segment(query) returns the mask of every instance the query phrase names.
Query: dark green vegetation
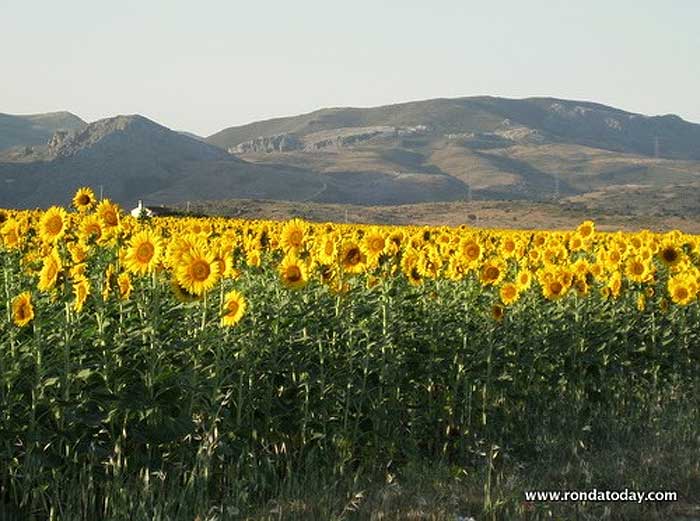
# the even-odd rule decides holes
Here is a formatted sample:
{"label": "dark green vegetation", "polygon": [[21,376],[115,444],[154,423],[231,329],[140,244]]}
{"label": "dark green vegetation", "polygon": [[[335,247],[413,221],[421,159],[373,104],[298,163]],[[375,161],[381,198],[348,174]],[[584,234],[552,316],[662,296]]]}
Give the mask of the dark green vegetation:
{"label": "dark green vegetation", "polygon": [[[191,304],[178,303],[163,283],[140,279],[129,302],[90,306],[77,316],[70,311],[70,295],[37,300],[37,317],[55,317],[19,331],[9,324],[9,316],[0,323],[0,518],[4,520],[51,519],[71,520],[378,519],[518,519],[570,519],[666,519],[700,501],[699,422],[700,311],[697,304],[661,311],[655,298],[644,313],[636,311],[633,291],[617,302],[573,295],[550,305],[533,296],[520,300],[499,322],[490,316],[491,295],[477,284],[452,285],[443,280],[412,289],[403,279],[390,279],[370,289],[358,284],[339,297],[314,284],[300,293],[284,290],[268,267],[252,277],[243,277],[236,286],[251,299],[244,320],[228,332],[218,328],[218,297]],[[625,489],[678,491],[679,504],[523,504],[523,491],[533,489]]]}
{"label": "dark green vegetation", "polygon": [[[593,103],[544,98],[517,100],[487,97],[419,101],[375,108],[336,108],[229,128],[202,140],[171,131],[140,116],[124,116],[95,122],[75,135],[53,140],[51,146],[0,151],[0,185],[0,205],[18,207],[47,206],[63,200],[82,185],[101,186],[118,202],[130,208],[141,198],[148,204],[231,199],[264,199],[327,204],[392,205],[473,200],[525,201],[543,203],[560,202],[586,206],[594,217],[599,200],[607,212],[626,214],[631,206],[665,217],[699,211],[699,202],[673,196],[700,187],[700,126],[671,115],[648,117]],[[658,190],[673,194],[669,199]]]}

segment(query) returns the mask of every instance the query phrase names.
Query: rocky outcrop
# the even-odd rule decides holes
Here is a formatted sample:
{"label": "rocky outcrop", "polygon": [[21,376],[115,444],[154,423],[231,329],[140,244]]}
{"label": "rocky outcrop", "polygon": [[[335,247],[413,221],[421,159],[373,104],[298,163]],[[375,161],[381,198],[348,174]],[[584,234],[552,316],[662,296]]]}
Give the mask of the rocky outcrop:
{"label": "rocky outcrop", "polygon": [[368,127],[352,127],[327,130],[307,134],[301,138],[293,134],[283,133],[270,136],[261,136],[229,148],[228,152],[233,154],[285,152],[299,150],[310,152],[332,148],[345,148],[361,144],[378,139],[395,139],[399,137],[419,135],[427,133],[430,129],[423,125],[409,127],[380,126]]}
{"label": "rocky outcrop", "polygon": [[303,149],[303,142],[298,138],[291,134],[278,134],[271,136],[262,136],[257,138],[240,144],[234,147],[228,149],[229,153],[235,154],[250,153],[261,153],[284,152]]}

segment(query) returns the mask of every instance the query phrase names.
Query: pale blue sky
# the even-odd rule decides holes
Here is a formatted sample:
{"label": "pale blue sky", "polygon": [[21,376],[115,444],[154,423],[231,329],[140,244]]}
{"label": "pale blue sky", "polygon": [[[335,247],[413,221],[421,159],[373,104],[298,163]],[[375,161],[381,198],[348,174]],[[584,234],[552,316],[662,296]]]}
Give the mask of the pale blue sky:
{"label": "pale blue sky", "polygon": [[118,114],[141,113],[167,126],[208,135],[225,127],[277,116],[292,115],[330,106],[372,106],[426,98],[489,95],[512,97],[551,96],[600,102],[647,115],[674,113],[700,123],[700,1],[696,0],[503,0],[499,1],[441,0],[361,0],[233,1],[123,0],[112,2],[93,0],[0,0],[0,112],[21,113],[69,110],[89,121]]}

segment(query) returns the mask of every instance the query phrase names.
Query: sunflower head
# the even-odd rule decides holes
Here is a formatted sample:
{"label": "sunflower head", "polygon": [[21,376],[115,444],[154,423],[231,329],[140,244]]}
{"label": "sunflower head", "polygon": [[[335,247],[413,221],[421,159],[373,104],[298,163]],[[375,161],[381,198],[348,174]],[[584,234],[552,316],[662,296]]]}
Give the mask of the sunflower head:
{"label": "sunflower head", "polygon": [[360,273],[364,271],[366,267],[367,259],[358,244],[353,241],[349,241],[344,244],[343,245],[340,259],[343,270],[349,273]]}
{"label": "sunflower head", "polygon": [[124,261],[125,267],[132,273],[142,275],[153,271],[161,260],[163,251],[162,240],[157,234],[149,229],[136,233],[131,239]]}
{"label": "sunflower head", "polygon": [[220,276],[220,267],[214,255],[201,243],[194,246],[184,254],[175,270],[177,282],[189,292],[198,295],[203,295],[208,291],[212,289],[218,281]]}
{"label": "sunflower head", "polygon": [[39,223],[39,234],[42,240],[46,243],[54,243],[59,239],[63,237],[66,231],[68,224],[68,216],[64,209],[56,206],[53,206],[44,213]]}
{"label": "sunflower head", "polygon": [[513,303],[517,300],[519,296],[519,292],[518,288],[515,284],[511,283],[507,283],[502,285],[499,291],[501,300],[505,305],[509,305]]}
{"label": "sunflower head", "polygon": [[307,268],[305,263],[301,261],[294,255],[290,254],[283,259],[278,269],[282,282],[287,288],[296,289],[304,287],[308,281]]}
{"label": "sunflower head", "polygon": [[78,190],[73,198],[72,202],[75,209],[82,213],[90,210],[94,207],[96,203],[96,199],[94,193],[91,188],[87,187],[83,187]]}
{"label": "sunflower head", "polygon": [[236,290],[233,290],[228,292],[225,296],[221,321],[221,326],[233,326],[237,324],[245,313],[247,306],[245,298]]}
{"label": "sunflower head", "polygon": [[11,306],[12,308],[13,323],[19,327],[25,327],[34,317],[34,309],[31,300],[31,292],[25,291],[13,299]]}

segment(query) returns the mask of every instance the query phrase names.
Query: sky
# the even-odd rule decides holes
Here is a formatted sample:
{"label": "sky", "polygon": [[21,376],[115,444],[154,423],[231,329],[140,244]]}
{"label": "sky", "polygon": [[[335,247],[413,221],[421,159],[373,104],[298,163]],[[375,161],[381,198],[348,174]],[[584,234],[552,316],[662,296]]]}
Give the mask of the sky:
{"label": "sky", "polygon": [[333,106],[375,106],[430,98],[487,95],[510,97],[548,96],[598,102],[649,115],[674,114],[700,124],[700,0],[587,0],[583,3],[555,0],[503,0],[490,2],[466,0],[312,0],[278,1],[150,0],[107,2],[91,0],[0,0],[0,113],[22,114],[68,110],[89,121],[121,114],[142,114],[168,127],[207,136],[226,127]]}

